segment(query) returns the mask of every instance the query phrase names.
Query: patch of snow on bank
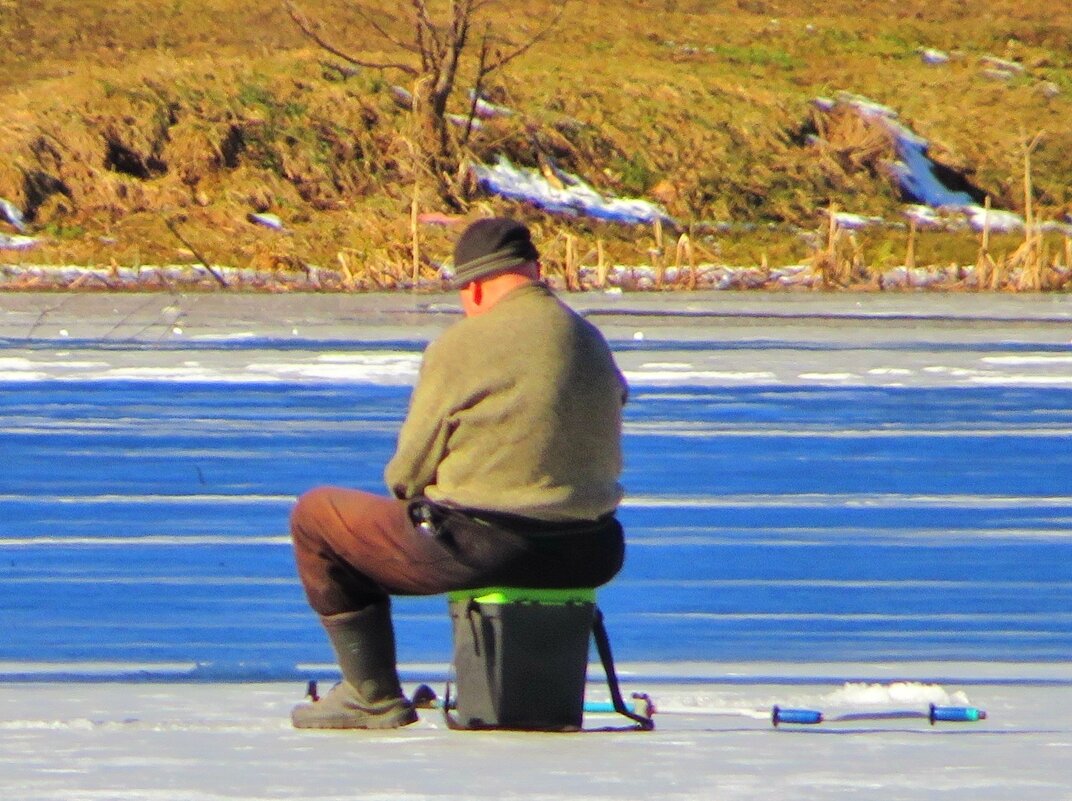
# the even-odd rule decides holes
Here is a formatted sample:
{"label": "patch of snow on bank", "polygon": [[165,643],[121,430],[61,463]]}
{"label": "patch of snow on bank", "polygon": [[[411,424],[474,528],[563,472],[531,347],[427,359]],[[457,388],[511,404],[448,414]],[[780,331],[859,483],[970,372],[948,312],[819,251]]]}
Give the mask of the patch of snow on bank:
{"label": "patch of snow on bank", "polygon": [[282,220],[278,215],[271,213],[251,213],[247,215],[247,220],[252,223],[276,230],[280,231],[284,231],[285,227]]}
{"label": "patch of snow on bank", "polygon": [[4,198],[0,197],[0,219],[5,220],[15,227],[18,232],[23,234],[27,232],[27,228],[25,224],[25,219],[22,211],[12,202]]}
{"label": "patch of snow on bank", "polygon": [[894,175],[904,190],[928,206],[937,207],[953,206],[958,207],[975,205],[974,199],[966,192],[950,190],[935,174],[935,166],[928,154],[929,142],[902,123],[897,112],[889,107],[850,93],[842,93],[836,102],[850,105],[865,119],[878,123],[890,136],[900,160],[890,165]]}
{"label": "patch of snow on bank", "polygon": [[670,221],[669,215],[656,204],[641,199],[605,197],[577,176],[560,171],[556,171],[554,183],[539,172],[514,166],[507,158],[500,156],[494,165],[474,164],[472,170],[477,179],[486,190],[511,200],[527,202],[551,213],[575,216],[584,215],[599,219],[630,224],[652,223],[658,220]]}
{"label": "patch of snow on bank", "polygon": [[[935,162],[929,157],[929,141],[913,131],[899,119],[898,113],[888,106],[877,103],[863,96],[842,92],[836,99],[818,98],[812,103],[818,108],[829,113],[839,104],[848,105],[866,120],[876,123],[886,131],[897,153],[897,160],[887,166],[905,193],[917,199],[919,205],[909,206],[905,214],[920,224],[938,225],[942,220],[929,209],[936,209],[959,213],[975,231],[988,226],[991,231],[1008,232],[1022,229],[1025,221],[1013,212],[982,207],[968,192],[951,189],[937,175]],[[846,222],[843,227],[853,227],[852,223]]]}
{"label": "patch of snow on bank", "polygon": [[834,219],[839,228],[850,230],[858,230],[878,225],[882,225],[886,222],[880,217],[863,215],[847,212],[835,212]]}
{"label": "patch of snow on bank", "polygon": [[966,216],[972,229],[979,231],[989,228],[989,230],[999,232],[1010,232],[1021,230],[1024,226],[1024,221],[1020,216],[1012,212],[1001,210],[989,209],[976,205],[964,207],[963,212]]}
{"label": "patch of snow on bank", "polygon": [[477,96],[473,90],[469,90],[469,96],[470,102],[475,100],[474,109],[477,116],[486,119],[497,117],[511,116],[515,113],[512,109],[492,103],[483,97]]}
{"label": "patch of snow on bank", "polygon": [[949,54],[943,51],[933,48],[923,48],[920,52],[921,60],[925,63],[931,65],[942,65],[947,64],[950,60]]}
{"label": "patch of snow on bank", "polygon": [[[200,264],[144,265],[136,267],[88,267],[73,265],[52,265],[0,264],[0,286],[24,289],[108,289],[141,288],[174,290],[201,287],[217,289],[221,278],[230,288],[314,291],[351,291],[355,288],[353,278],[338,270],[310,265],[302,272],[241,268],[219,265],[210,268]],[[441,282],[421,279],[417,286],[433,289],[441,288]],[[408,282],[402,282],[401,288],[412,288]],[[27,237],[8,237],[8,239],[31,239]],[[0,233],[0,249],[4,236]]]}
{"label": "patch of snow on bank", "polygon": [[17,251],[29,249],[37,245],[39,240],[31,236],[17,235],[11,236],[4,234],[0,234],[0,250],[13,250]]}

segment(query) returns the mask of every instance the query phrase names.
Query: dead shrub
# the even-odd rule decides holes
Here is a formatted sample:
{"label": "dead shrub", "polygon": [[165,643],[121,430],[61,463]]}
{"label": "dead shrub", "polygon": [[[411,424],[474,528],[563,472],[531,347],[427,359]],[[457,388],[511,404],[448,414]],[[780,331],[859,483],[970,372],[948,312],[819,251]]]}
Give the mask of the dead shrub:
{"label": "dead shrub", "polygon": [[104,145],[103,165],[106,169],[141,179],[157,177],[167,172],[168,165],[164,157],[164,149],[169,140],[172,127],[178,122],[180,106],[178,102],[148,88],[136,88],[123,91],[114,90],[105,96],[100,109],[89,116],[89,124],[102,138]]}

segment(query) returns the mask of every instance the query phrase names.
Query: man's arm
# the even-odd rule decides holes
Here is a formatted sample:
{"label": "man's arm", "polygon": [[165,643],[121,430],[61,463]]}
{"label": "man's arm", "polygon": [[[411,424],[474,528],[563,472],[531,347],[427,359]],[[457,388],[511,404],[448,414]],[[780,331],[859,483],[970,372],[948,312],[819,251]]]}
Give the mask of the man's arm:
{"label": "man's arm", "polygon": [[398,498],[410,498],[423,494],[426,487],[434,483],[438,466],[446,452],[449,428],[450,403],[443,370],[437,366],[431,345],[426,351],[420,370],[418,381],[411,397],[409,409],[400,431],[395,454],[386,467],[384,475],[389,490]]}

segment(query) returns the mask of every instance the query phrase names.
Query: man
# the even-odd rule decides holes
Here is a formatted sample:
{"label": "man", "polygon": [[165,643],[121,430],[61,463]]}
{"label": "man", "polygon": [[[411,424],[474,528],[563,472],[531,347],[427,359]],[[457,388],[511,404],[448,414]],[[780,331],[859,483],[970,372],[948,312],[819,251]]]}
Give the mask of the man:
{"label": "man", "polygon": [[344,680],[322,699],[295,707],[291,719],[298,728],[391,728],[414,722],[417,716],[398,683],[390,594],[432,594],[491,585],[534,587],[598,587],[619,571],[624,553],[622,530],[613,515],[621,498],[621,410],[628,389],[599,331],[558,300],[540,280],[539,256],[525,225],[500,217],[473,222],[455,244],[453,286],[459,290],[465,316],[427,347],[395,454],[384,471],[393,499],[331,486],[314,489],[300,498],[291,518],[298,571],[312,609],[318,613],[338,659]]}

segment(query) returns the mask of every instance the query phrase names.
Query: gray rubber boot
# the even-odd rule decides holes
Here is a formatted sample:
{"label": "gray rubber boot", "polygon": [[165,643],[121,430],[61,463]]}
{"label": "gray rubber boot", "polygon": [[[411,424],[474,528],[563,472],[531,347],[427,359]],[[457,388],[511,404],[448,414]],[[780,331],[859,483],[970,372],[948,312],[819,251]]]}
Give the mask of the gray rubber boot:
{"label": "gray rubber boot", "polygon": [[295,706],[291,715],[293,725],[298,728],[343,729],[379,729],[405,726],[418,720],[416,711],[403,694],[397,674],[395,643],[389,603],[372,604],[360,611],[321,618],[338,660],[344,679],[319,700]]}

